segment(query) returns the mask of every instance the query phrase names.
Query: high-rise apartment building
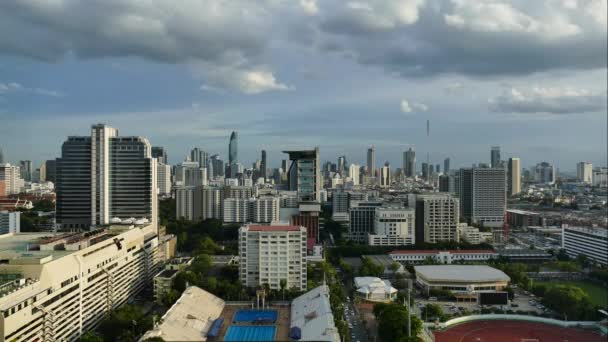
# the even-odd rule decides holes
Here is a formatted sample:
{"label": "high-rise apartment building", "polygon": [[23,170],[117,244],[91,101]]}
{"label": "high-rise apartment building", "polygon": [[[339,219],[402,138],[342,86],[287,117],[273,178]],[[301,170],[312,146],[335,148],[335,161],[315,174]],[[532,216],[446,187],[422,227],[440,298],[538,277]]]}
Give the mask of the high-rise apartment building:
{"label": "high-rise apartment building", "polygon": [[[200,207],[201,205],[200,200],[196,202],[197,196],[197,192],[201,192],[201,189],[196,187],[178,187],[175,189],[176,207],[176,215],[177,219],[182,218],[189,221],[198,221],[200,217],[196,214],[201,212]],[[200,199],[200,195],[198,198]]]}
{"label": "high-rise apartment building", "polygon": [[199,168],[207,168],[209,164],[209,154],[205,151],[197,147],[196,147],[191,150],[190,157],[191,162],[195,162],[199,164]]}
{"label": "high-rise apartment building", "polygon": [[380,184],[378,184],[382,187],[389,187],[391,183],[391,172],[389,162],[388,164],[388,160],[380,170]]}
{"label": "high-rise apartment building", "polygon": [[167,153],[164,147],[157,146],[153,146],[151,149],[152,157],[156,159],[164,164],[168,164],[168,158]]}
{"label": "high-rise apartment building", "polygon": [[521,192],[521,165],[520,158],[509,158],[508,162],[507,173],[507,193],[509,196],[513,196]]}
{"label": "high-rise apartment building", "polygon": [[91,137],[70,137],[62,146],[62,157],[57,159],[57,194],[56,211],[57,223],[66,228],[87,228],[91,226],[108,225],[111,219],[145,219],[155,224],[157,218],[157,178],[155,161],[151,156],[151,146],[147,139],[135,136],[125,137],[118,136],[118,130],[102,124],[92,125]]}
{"label": "high-rise apartment building", "polygon": [[367,150],[367,168],[368,176],[373,177],[375,177],[376,163],[376,153],[375,148],[376,147],[372,146]]}
{"label": "high-rise apartment building", "polygon": [[280,198],[273,196],[266,196],[258,198],[252,200],[251,211],[251,221],[257,223],[267,223],[278,222],[280,218]]}
{"label": "high-rise apartment building", "polygon": [[6,211],[0,211],[0,236],[4,234],[15,233],[20,233],[20,216],[21,212],[17,211],[12,212]]}
{"label": "high-rise apartment building", "polygon": [[171,166],[162,163],[158,160],[156,164],[157,170],[157,186],[159,195],[170,195],[171,193],[172,182],[171,181]]}
{"label": "high-rise apartment building", "polygon": [[223,206],[225,195],[224,187],[216,187],[206,186],[201,188],[202,194],[202,212],[201,216],[202,220],[209,219],[223,219]]}
{"label": "high-rise apartment building", "polygon": [[448,193],[428,193],[430,194],[413,195],[411,202],[415,203],[416,233],[415,241],[419,242],[436,243],[442,241],[458,241],[458,231],[457,231],[460,215],[459,200]]}
{"label": "high-rise apartment building", "polygon": [[198,162],[189,161],[185,161],[175,166],[175,173],[174,178],[176,185],[189,187],[190,186],[196,186],[207,185],[208,181],[207,176],[207,169],[200,167]]}
{"label": "high-rise apartment building", "polygon": [[376,208],[382,206],[382,202],[374,201],[351,201],[349,211],[349,224],[348,239],[365,244],[368,240],[368,234],[373,234],[374,230],[375,214]]}
{"label": "high-rise apartment building", "polygon": [[593,182],[593,186],[604,188],[608,187],[608,167],[596,167],[593,171],[593,177],[592,175]]}
{"label": "high-rise apartment building", "polygon": [[5,195],[19,194],[22,190],[24,186],[24,181],[21,175],[20,168],[7,163],[5,164],[0,164],[0,182],[4,182]]}
{"label": "high-rise apartment building", "polygon": [[251,214],[253,203],[251,199],[241,198],[225,198],[223,205],[223,221],[227,223],[244,223],[251,222]]}
{"label": "high-rise apartment building", "polygon": [[297,191],[298,201],[305,201],[320,202],[320,197],[319,195],[322,185],[320,170],[320,157],[319,148],[317,147],[313,150],[283,151],[287,153],[291,162],[287,171],[289,190],[293,191]]}
{"label": "high-rise apartment building", "polygon": [[210,157],[210,169],[212,169],[208,172],[209,178],[223,177],[225,168],[223,160],[219,159],[219,155],[215,154]]}
{"label": "high-rise apartment building", "polygon": [[536,182],[543,184],[555,184],[556,174],[555,169],[553,165],[547,162],[542,162],[537,164],[534,170],[534,178]]}
{"label": "high-rise apartment building", "polygon": [[307,287],[306,259],[307,251],[306,245],[307,235],[306,228],[299,226],[245,225],[239,229],[239,276],[242,283],[248,287],[257,287],[267,283],[270,289],[281,290],[281,280],[286,282],[285,288],[295,288],[304,291]]}
{"label": "high-rise apartment building", "polygon": [[49,237],[47,233],[18,234],[0,239],[0,259],[5,260],[0,266],[0,272],[7,281],[3,283],[0,295],[0,311],[3,315],[0,321],[0,341],[78,341],[83,333],[93,330],[110,312],[125,303],[146,288],[152,287],[152,278],[160,269],[162,260],[159,254],[159,241],[155,224],[131,228],[103,230],[79,234],[67,234]]}
{"label": "high-rise apartment building", "polygon": [[375,208],[374,219],[374,231],[368,235],[368,244],[382,246],[399,246],[415,244],[415,210],[409,208],[384,206]]}
{"label": "high-rise apartment building", "polygon": [[20,166],[21,178],[25,179],[24,180],[24,181],[31,182],[32,180],[32,176],[33,172],[32,167],[32,161],[30,160],[21,160],[20,162]]}
{"label": "high-rise apartment building", "polygon": [[501,156],[500,147],[498,146],[492,146],[491,149],[491,166],[492,168],[496,168],[501,166]]}
{"label": "high-rise apartment building", "polygon": [[503,225],[506,206],[506,195],[505,168],[496,168],[474,167],[460,169],[460,214],[467,219],[469,224],[481,224],[492,227],[499,227]]}
{"label": "high-rise apartment building", "polygon": [[360,183],[360,166],[356,164],[350,164],[349,167],[348,176],[354,185],[359,185]]}
{"label": "high-rise apartment building", "polygon": [[414,149],[410,147],[407,151],[403,152],[403,169],[406,177],[415,177],[416,173],[416,158]]}
{"label": "high-rise apartment building", "polygon": [[593,168],[591,163],[587,162],[579,162],[577,165],[577,178],[579,182],[588,184],[592,184],[593,180]]}

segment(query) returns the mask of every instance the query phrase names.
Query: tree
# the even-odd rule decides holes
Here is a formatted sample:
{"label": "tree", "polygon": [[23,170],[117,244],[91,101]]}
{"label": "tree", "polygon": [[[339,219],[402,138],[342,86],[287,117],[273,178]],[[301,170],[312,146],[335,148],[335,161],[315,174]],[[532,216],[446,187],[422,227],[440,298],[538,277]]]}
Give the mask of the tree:
{"label": "tree", "polygon": [[196,256],[192,263],[190,267],[190,270],[196,273],[200,276],[202,275],[206,275],[211,268],[212,266],[212,260],[210,256],[206,254],[198,254],[200,255]]}
{"label": "tree", "polygon": [[427,304],[422,310],[422,317],[424,317],[426,321],[431,320],[438,319],[441,321],[444,317],[444,313],[442,307],[437,304],[436,304],[430,303],[432,304]]}
{"label": "tree", "polygon": [[130,305],[125,305],[111,312],[105,320],[103,320],[98,330],[106,341],[132,341],[137,340],[140,335],[153,327],[152,317],[145,315],[141,307]]}
{"label": "tree", "polygon": [[88,331],[81,336],[81,342],[102,342],[104,341],[102,336],[92,331]]}
{"label": "tree", "polygon": [[283,298],[284,301],[285,299],[285,289],[287,284],[287,280],[285,279],[281,279],[280,282],[280,287],[282,292]]}
{"label": "tree", "polygon": [[547,289],[542,300],[542,303],[558,312],[566,315],[569,320],[579,319],[585,316],[586,312],[591,306],[589,295],[584,292],[581,288],[575,286],[565,285],[554,285]]}
{"label": "tree", "polygon": [[558,261],[569,261],[570,259],[570,258],[567,254],[565,250],[566,249],[560,249],[556,257]]}
{"label": "tree", "polygon": [[[413,339],[408,338],[407,324],[408,312],[406,307],[398,304],[379,304],[374,306],[374,310],[378,324],[378,332],[381,339],[386,342],[391,341],[399,342],[411,340]],[[414,337],[419,334],[422,328],[422,322],[418,317],[411,315],[411,336]]]}
{"label": "tree", "polygon": [[359,273],[361,276],[365,276],[382,277],[384,274],[384,266],[379,264],[374,263],[369,257],[362,257],[362,264],[360,268]]}

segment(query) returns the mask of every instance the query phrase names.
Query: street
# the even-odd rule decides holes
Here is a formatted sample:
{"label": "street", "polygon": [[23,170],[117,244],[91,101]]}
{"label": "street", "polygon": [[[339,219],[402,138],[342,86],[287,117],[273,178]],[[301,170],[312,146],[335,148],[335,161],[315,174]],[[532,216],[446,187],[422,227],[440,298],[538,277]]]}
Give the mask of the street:
{"label": "street", "polygon": [[360,320],[359,315],[356,311],[351,299],[345,303],[345,319],[348,323],[349,328],[350,332],[351,342],[368,342],[367,333],[363,324]]}

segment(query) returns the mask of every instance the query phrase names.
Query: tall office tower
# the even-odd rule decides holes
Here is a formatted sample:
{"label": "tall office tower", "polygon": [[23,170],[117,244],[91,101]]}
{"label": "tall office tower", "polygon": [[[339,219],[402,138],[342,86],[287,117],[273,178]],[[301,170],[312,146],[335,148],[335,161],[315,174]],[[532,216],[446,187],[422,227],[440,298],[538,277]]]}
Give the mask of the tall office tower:
{"label": "tall office tower", "polygon": [[428,163],[424,162],[422,164],[422,177],[424,180],[428,180],[430,177],[430,166]]}
{"label": "tall office tower", "polygon": [[29,182],[32,181],[32,164],[31,160],[21,160],[20,163],[20,168],[21,176],[24,180]]}
{"label": "tall office tower", "polygon": [[171,185],[172,187],[171,178],[171,166],[165,164],[158,160],[156,164],[157,170],[157,186],[159,195],[171,195]]}
{"label": "tall office tower", "polygon": [[503,224],[506,207],[506,177],[504,168],[462,168],[460,171],[460,214],[468,220],[469,224],[480,224],[491,227],[499,227]]}
{"label": "tall office tower", "polygon": [[415,151],[410,147],[407,151],[403,152],[403,166],[404,172],[406,177],[415,177],[416,173],[416,162]]}
{"label": "tall office tower", "polygon": [[164,147],[157,146],[153,146],[151,150],[152,154],[152,157],[163,163],[168,165],[168,158],[167,153]]}
{"label": "tall office tower", "polygon": [[367,165],[368,175],[372,177],[374,177],[376,168],[375,167],[376,163],[375,148],[376,147],[372,146],[367,150]]}
{"label": "tall office tower", "polygon": [[45,163],[45,180],[48,182],[56,183],[56,160],[47,160]]}
{"label": "tall office tower", "polygon": [[379,207],[375,209],[374,227],[374,231],[368,235],[368,244],[378,246],[396,246],[411,245],[415,244],[415,210],[413,209],[396,206],[392,207]]}
{"label": "tall office tower", "polygon": [[453,190],[453,179],[450,175],[444,174],[440,176],[439,177],[439,192],[454,192],[449,190]]}
{"label": "tall office tower", "polygon": [[416,212],[416,242],[436,243],[442,241],[459,241],[457,229],[460,218],[460,208],[459,200],[450,194],[446,193],[430,193],[428,194],[414,195]]}
{"label": "tall office tower", "polygon": [[286,151],[282,152],[288,154],[291,163],[287,172],[288,180],[289,190],[293,191],[297,191],[298,201],[306,201],[319,202],[320,198],[319,193],[321,189],[322,185],[320,170],[320,157],[319,146],[312,150]]}
{"label": "tall office tower", "polygon": [[591,184],[593,181],[593,168],[591,163],[587,162],[579,162],[577,165],[577,177],[578,181],[582,183]]}
{"label": "tall office tower", "polygon": [[62,157],[57,159],[57,222],[66,228],[88,228],[92,226],[110,224],[110,220],[114,218],[126,219],[130,218],[145,219],[155,224],[157,219],[157,180],[156,167],[151,156],[151,146],[147,139],[140,137],[120,137],[115,129],[102,124],[92,125],[90,137],[69,137],[62,146]]}
{"label": "tall office tower", "polygon": [[24,186],[24,181],[21,176],[20,168],[7,163],[5,164],[0,164],[0,181],[4,183],[5,192],[7,196],[8,195],[19,194]]}
{"label": "tall office tower", "polygon": [[46,178],[46,163],[42,163],[36,172],[37,174],[36,181],[43,183],[47,181]]}
{"label": "tall office tower", "polygon": [[360,181],[360,166],[356,164],[350,164],[349,167],[348,176],[351,180],[353,183],[353,185],[359,185]]}
{"label": "tall office tower", "polygon": [[332,219],[339,221],[347,221],[348,219],[349,197],[349,193],[344,191],[335,191],[332,196]]}
{"label": "tall office tower", "polygon": [[224,193],[224,189],[219,187],[214,187],[206,186],[202,188],[202,212],[201,216],[202,220],[209,219],[223,219],[223,211]]}
{"label": "tall office tower", "polygon": [[230,134],[229,147],[229,155],[228,168],[230,173],[226,176],[232,178],[236,178],[237,173],[238,173],[236,164],[238,163],[238,132],[234,131]]}
{"label": "tall office tower", "polygon": [[348,239],[365,244],[368,240],[368,234],[373,234],[374,230],[375,211],[377,207],[382,206],[382,202],[374,201],[351,201],[349,211],[349,216],[350,220],[349,224]]}
{"label": "tall office tower", "polygon": [[492,146],[491,149],[491,167],[493,168],[500,167],[501,161],[500,147],[498,146]]}
{"label": "tall office tower", "polygon": [[386,161],[384,165],[380,170],[380,186],[383,187],[389,187],[391,183],[391,176],[390,165],[388,161]]}
{"label": "tall office tower", "polygon": [[156,224],[138,225],[130,229],[97,231],[93,234],[88,233],[55,235],[51,238],[40,234],[22,234],[5,237],[0,240],[0,254],[4,261],[0,266],[0,274],[11,282],[4,282],[0,299],[0,310],[3,314],[0,324],[0,341],[79,341],[81,334],[95,329],[106,316],[145,289],[153,286],[152,278],[161,270],[162,262],[160,250],[166,246],[158,237]]}
{"label": "tall office tower", "polygon": [[520,158],[509,158],[508,162],[507,173],[507,195],[511,196],[515,195],[521,192],[521,165]]}
{"label": "tall office tower", "polygon": [[207,168],[209,164],[209,154],[205,151],[197,147],[193,149],[192,149],[190,154],[190,158],[192,162],[196,162],[198,163],[200,168]]}
{"label": "tall office tower", "polygon": [[450,169],[450,159],[449,157],[444,159],[444,169],[443,173],[445,174],[449,174],[448,173]]}
{"label": "tall office tower", "polygon": [[208,170],[208,174],[210,178],[214,178],[224,176],[224,164],[223,160],[219,159],[219,154],[215,154],[210,157],[210,170]]}
{"label": "tall office tower", "polygon": [[267,171],[268,167],[267,162],[267,154],[265,150],[262,150],[261,153],[261,161],[260,168],[261,176],[264,180],[266,182],[268,178]]}
{"label": "tall office tower", "polygon": [[551,164],[546,162],[542,162],[537,164],[534,170],[534,178],[536,182],[544,184],[554,184],[555,182],[556,174],[554,166]]}
{"label": "tall office tower", "polygon": [[300,226],[246,225],[239,228],[239,276],[242,283],[248,287],[257,287],[267,283],[272,290],[281,290],[281,280],[286,280],[286,289],[296,288],[303,291],[307,289],[306,249],[301,247],[306,245],[307,228]]}
{"label": "tall office tower", "polygon": [[347,163],[346,158],[345,156],[342,156],[338,157],[337,171],[340,175],[344,177],[346,174],[346,169]]}
{"label": "tall office tower", "polygon": [[441,172],[440,165],[441,164],[436,164],[435,169],[435,173],[439,174]]}
{"label": "tall office tower", "polygon": [[0,235],[12,233],[16,234],[20,233],[20,216],[21,212],[17,211],[13,212],[5,211],[0,211]]}
{"label": "tall office tower", "polygon": [[4,164],[4,154],[2,149],[0,146],[0,164]]}

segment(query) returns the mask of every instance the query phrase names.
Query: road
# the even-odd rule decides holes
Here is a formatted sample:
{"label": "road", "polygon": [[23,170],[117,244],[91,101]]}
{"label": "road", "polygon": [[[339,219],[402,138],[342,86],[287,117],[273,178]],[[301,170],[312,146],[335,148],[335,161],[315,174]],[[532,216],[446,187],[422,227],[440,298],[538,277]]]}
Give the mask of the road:
{"label": "road", "polygon": [[351,301],[346,302],[345,313],[345,318],[349,325],[350,335],[352,342],[368,342],[367,333],[363,324],[360,320],[359,315]]}

